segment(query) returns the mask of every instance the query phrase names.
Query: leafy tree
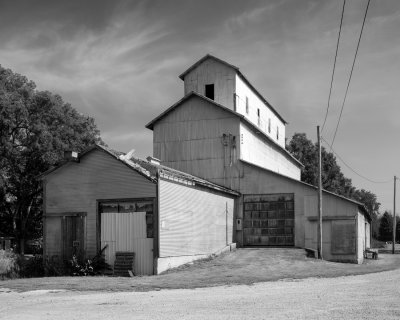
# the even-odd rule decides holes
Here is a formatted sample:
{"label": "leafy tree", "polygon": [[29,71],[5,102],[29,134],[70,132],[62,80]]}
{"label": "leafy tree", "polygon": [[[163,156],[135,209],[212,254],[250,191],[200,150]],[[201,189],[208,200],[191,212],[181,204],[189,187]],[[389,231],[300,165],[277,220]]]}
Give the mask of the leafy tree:
{"label": "leafy tree", "polygon": [[373,193],[369,191],[363,189],[359,190],[358,188],[353,194],[353,198],[357,201],[358,201],[364,204],[367,210],[370,214],[372,219],[372,235],[374,238],[378,238],[379,234],[379,221],[378,217],[379,213],[379,209],[381,204],[377,201],[377,196]]}
{"label": "leafy tree", "polygon": [[1,226],[5,231],[12,232],[20,244],[20,250],[24,251],[23,244],[25,239],[36,236],[41,226],[41,212],[42,190],[38,175],[44,172],[62,160],[64,150],[73,150],[80,151],[97,142],[101,143],[101,139],[93,118],[85,116],[76,111],[70,104],[64,102],[60,96],[46,91],[37,91],[35,83],[22,76],[0,66],[0,206],[1,218],[4,222]]}
{"label": "leafy tree", "polygon": [[400,242],[400,217],[396,216],[396,242]]}
{"label": "leafy tree", "polygon": [[[307,139],[306,134],[302,133],[295,133],[287,146],[288,151],[305,166],[301,173],[301,180],[308,183],[316,186],[318,183],[318,149],[317,144],[313,144],[311,140]],[[336,161],[336,157],[331,153],[326,151],[324,147],[321,148],[322,165],[322,185],[324,189],[351,198],[355,190],[350,179],[346,178],[341,171],[340,167]]]}
{"label": "leafy tree", "polygon": [[[333,153],[329,152],[323,147],[321,148],[322,166],[322,185],[324,189],[355,200],[364,204],[372,219],[372,236],[378,237],[379,227],[378,217],[380,204],[375,194],[364,189],[358,190],[353,186],[351,179],[345,177],[336,161],[336,158]],[[287,146],[288,151],[305,166],[301,173],[301,180],[316,186],[318,183],[318,146],[308,139],[304,133],[295,133]]]}
{"label": "leafy tree", "polygon": [[391,241],[393,236],[392,234],[393,222],[393,218],[391,214],[387,211],[386,210],[380,220],[379,230],[379,234],[380,240],[385,241]]}

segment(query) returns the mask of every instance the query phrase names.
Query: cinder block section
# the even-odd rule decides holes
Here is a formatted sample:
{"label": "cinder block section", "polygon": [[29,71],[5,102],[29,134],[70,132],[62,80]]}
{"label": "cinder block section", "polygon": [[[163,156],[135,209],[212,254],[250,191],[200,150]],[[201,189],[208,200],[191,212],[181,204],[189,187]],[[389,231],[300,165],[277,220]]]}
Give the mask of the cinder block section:
{"label": "cinder block section", "polygon": [[231,243],[233,244],[228,245],[221,249],[211,254],[206,254],[186,256],[167,257],[157,258],[155,265],[155,274],[157,275],[161,273],[170,269],[178,267],[185,264],[193,262],[197,260],[204,259],[217,256],[223,253],[237,250],[236,249],[236,243]]}

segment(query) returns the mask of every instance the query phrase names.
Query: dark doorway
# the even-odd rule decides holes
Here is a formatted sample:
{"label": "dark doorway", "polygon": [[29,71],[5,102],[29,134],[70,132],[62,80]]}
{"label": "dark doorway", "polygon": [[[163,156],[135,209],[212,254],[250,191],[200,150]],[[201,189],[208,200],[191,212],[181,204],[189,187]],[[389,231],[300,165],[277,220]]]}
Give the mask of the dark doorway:
{"label": "dark doorway", "polygon": [[214,84],[209,84],[205,85],[205,96],[210,99],[214,100]]}

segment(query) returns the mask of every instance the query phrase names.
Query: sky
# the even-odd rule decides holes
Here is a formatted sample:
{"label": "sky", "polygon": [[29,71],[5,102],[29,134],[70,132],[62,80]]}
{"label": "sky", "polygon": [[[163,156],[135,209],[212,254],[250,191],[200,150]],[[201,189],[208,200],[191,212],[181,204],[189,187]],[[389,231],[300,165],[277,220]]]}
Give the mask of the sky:
{"label": "sky", "polygon": [[[202,1],[180,0],[163,1],[73,0],[65,1],[45,0],[0,0],[0,64],[33,80],[39,90],[47,90],[59,94],[79,111],[95,118],[103,139],[111,148],[126,152],[135,148],[135,155],[143,158],[152,154],[152,132],[144,126],[167,108],[183,97],[183,82],[177,76],[208,52],[238,67],[241,71],[287,121],[286,136],[289,140],[295,132],[304,132],[313,142],[317,139],[316,126],[322,125],[327,107],[330,84],[343,0],[282,0],[270,1],[210,0]],[[337,159],[346,177],[351,178],[354,186],[374,192],[382,204],[381,211],[393,209],[393,177],[400,174],[400,40],[400,0],[371,0],[350,87],[333,149],[358,175]],[[331,142],[338,119],[368,0],[347,0],[346,4],[328,119],[322,135],[325,140]],[[374,183],[362,178],[358,174],[374,181],[387,181],[384,183]]]}

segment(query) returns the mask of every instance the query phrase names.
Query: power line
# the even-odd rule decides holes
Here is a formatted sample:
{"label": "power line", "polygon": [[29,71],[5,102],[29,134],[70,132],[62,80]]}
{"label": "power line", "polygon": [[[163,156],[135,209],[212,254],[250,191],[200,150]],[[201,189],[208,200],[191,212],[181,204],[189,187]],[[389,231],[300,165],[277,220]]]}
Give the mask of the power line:
{"label": "power line", "polygon": [[325,118],[322,126],[321,133],[323,132],[324,128],[327,118],[329,112],[331,93],[332,93],[333,81],[335,72],[335,68],[336,64],[338,51],[340,38],[343,20],[345,6],[346,0],[343,1],[343,6],[341,16],[340,24],[337,42],[335,56],[332,74],[329,94],[327,107],[325,115]]}
{"label": "power line", "polygon": [[[376,181],[366,177],[362,175],[356,171],[341,158],[332,148],[330,150],[334,153],[336,157],[340,159],[344,165],[348,168],[354,173],[360,177],[372,183],[381,184],[388,183],[392,181],[392,179],[384,181]],[[329,143],[321,136],[321,138],[328,147],[329,147]]]}
{"label": "power line", "polygon": [[358,52],[361,39],[367,15],[370,2],[370,0],[368,0],[368,1],[363,21],[362,26],[360,33],[356,50],[351,70],[345,94],[340,113],[339,117],[333,138],[330,146],[331,148],[332,149],[336,136],[339,125],[341,120],[342,114],[347,96],[349,87],[351,80]]}

